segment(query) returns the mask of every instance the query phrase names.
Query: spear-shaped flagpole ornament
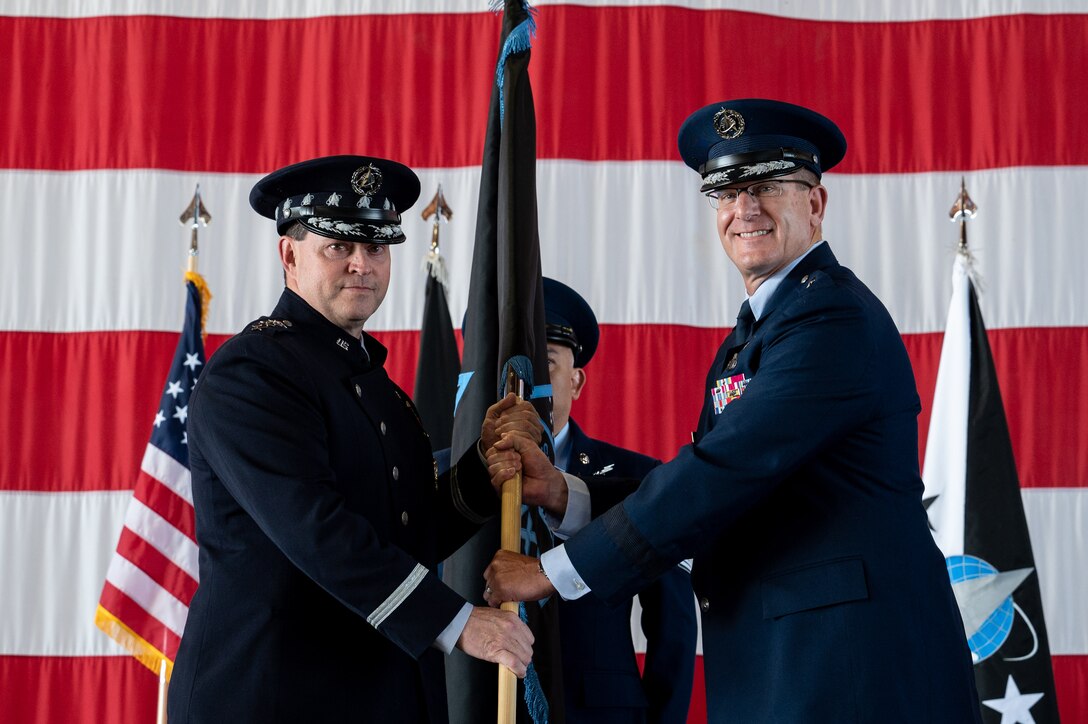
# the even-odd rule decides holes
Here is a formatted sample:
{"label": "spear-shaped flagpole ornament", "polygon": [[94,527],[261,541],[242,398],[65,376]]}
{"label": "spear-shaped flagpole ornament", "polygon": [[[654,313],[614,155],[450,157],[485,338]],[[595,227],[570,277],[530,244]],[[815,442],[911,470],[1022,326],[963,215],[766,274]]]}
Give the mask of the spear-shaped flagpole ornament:
{"label": "spear-shaped flagpole ornament", "polygon": [[965,185],[965,179],[961,176],[961,189],[949,213],[950,218],[953,222],[960,221],[960,231],[959,254],[968,254],[966,223],[977,215],[977,207],[968,194]]}
{"label": "spear-shaped flagpole ornament", "polygon": [[452,219],[453,213],[443,195],[441,184],[438,184],[437,190],[433,198],[420,214],[425,221],[433,216],[433,223],[430,249],[424,258],[422,268],[438,281],[444,289],[447,288],[447,273],[444,261],[441,256],[439,243],[441,223],[447,223]]}
{"label": "spear-shaped flagpole ornament", "polygon": [[195,274],[197,270],[197,258],[199,254],[198,235],[200,226],[207,226],[212,218],[203,204],[200,195],[200,187],[197,183],[194,195],[188,206],[179,218],[180,224],[191,227],[191,236],[188,254],[188,263],[187,270]]}
{"label": "spear-shaped flagpole ornament", "polygon": [[457,383],[461,367],[457,343],[447,301],[448,283],[447,267],[440,251],[440,225],[449,221],[453,214],[443,194],[442,188],[439,184],[436,193],[421,215],[424,220],[433,219],[433,227],[429,249],[423,256],[421,270],[427,275],[424,279],[424,305],[420,331],[413,400],[435,449],[450,447],[452,442],[453,416],[457,399]]}

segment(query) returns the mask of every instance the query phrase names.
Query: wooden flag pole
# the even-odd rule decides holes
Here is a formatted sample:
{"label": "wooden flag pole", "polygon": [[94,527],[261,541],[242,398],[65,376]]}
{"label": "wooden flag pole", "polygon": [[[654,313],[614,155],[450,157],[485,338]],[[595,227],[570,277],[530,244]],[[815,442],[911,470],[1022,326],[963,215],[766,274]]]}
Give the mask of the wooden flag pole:
{"label": "wooden flag pole", "polygon": [[[197,263],[199,252],[198,240],[199,226],[206,226],[211,220],[211,215],[207,211],[201,200],[199,185],[197,183],[192,201],[178,219],[181,224],[191,229],[190,243],[187,255],[187,272],[197,274]],[[158,692],[158,705],[156,709],[156,724],[167,724],[167,705],[169,685],[168,670],[168,662],[164,655],[160,662]],[[162,651],[166,651],[165,633]]]}
{"label": "wooden flag pole", "polygon": [[164,658],[160,660],[158,695],[158,703],[156,719],[156,724],[167,724],[167,713],[166,709],[168,689],[167,668],[167,660]]}
{"label": "wooden flag pole", "polygon": [[[513,478],[503,483],[501,497],[501,528],[500,543],[503,551],[520,552],[521,513],[522,503],[522,477],[519,471]],[[517,708],[517,677],[511,670],[500,664],[498,668],[498,724],[515,724]],[[524,383],[512,369],[508,372],[506,390],[516,387],[518,399],[524,399]],[[519,602],[510,601],[501,603],[501,610],[519,613]]]}

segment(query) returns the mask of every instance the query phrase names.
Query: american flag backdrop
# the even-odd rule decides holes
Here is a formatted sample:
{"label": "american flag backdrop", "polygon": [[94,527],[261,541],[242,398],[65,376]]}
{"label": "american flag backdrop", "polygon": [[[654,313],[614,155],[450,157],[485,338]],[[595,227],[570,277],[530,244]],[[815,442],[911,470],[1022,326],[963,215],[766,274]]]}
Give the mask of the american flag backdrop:
{"label": "american flag backdrop", "polygon": [[[601,345],[589,371],[594,377],[573,413],[588,434],[668,460],[688,440],[699,410],[705,372],[745,293],[717,240],[713,212],[698,194],[698,177],[677,158],[676,131],[691,110],[725,98],[770,97],[808,106],[837,121],[851,144],[843,162],[824,178],[830,196],[824,231],[834,251],[889,307],[911,356],[923,405],[919,440],[926,441],[958,235],[947,214],[963,178],[980,212],[971,227],[981,307],[1005,404],[1047,625],[1059,707],[1065,721],[1088,721],[1088,269],[1083,213],[1088,185],[1088,2],[1084,0],[820,0],[679,0],[674,3],[590,1],[577,4],[541,2],[530,73],[537,115],[537,184],[542,272],[584,292],[602,324]],[[0,333],[0,722],[141,722],[154,717],[157,678],[94,625],[124,527],[184,318],[179,282],[188,235],[175,221],[198,183],[216,221],[201,236],[201,271],[217,295],[207,319],[207,352],[272,307],[282,286],[271,224],[248,209],[247,191],[268,170],[320,154],[355,153],[396,158],[418,171],[425,191],[438,185],[460,215],[443,229],[451,317],[459,321],[466,309],[483,141],[500,21],[482,0],[3,0],[0,14]],[[417,264],[431,237],[418,205],[404,216],[408,244],[395,249],[390,293],[367,328],[390,347],[389,372],[403,388],[412,390],[424,296]]]}

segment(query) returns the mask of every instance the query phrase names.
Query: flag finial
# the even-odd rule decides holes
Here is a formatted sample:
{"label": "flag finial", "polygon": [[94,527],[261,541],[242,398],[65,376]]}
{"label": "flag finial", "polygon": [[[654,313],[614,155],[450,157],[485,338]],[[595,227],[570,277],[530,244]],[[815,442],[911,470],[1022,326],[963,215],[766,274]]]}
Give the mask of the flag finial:
{"label": "flag finial", "polygon": [[961,189],[949,213],[950,218],[953,222],[960,221],[960,237],[959,250],[962,254],[967,252],[967,241],[966,222],[976,216],[977,212],[977,207],[966,191],[965,179],[961,176]]}
{"label": "flag finial", "polygon": [[422,210],[421,215],[424,220],[434,217],[430,247],[423,260],[422,268],[440,283],[444,289],[448,288],[448,274],[439,247],[440,223],[444,221],[448,222],[452,219],[453,213],[443,194],[441,184],[438,184],[436,192],[430,203]]}
{"label": "flag finial", "polygon": [[437,251],[439,244],[439,223],[444,220],[448,222],[452,219],[453,213],[443,194],[441,184],[438,184],[436,193],[430,202],[421,213],[422,218],[426,220],[433,216],[434,220],[431,242],[431,250]]}
{"label": "flag finial", "polygon": [[179,218],[180,223],[191,228],[191,237],[188,255],[188,271],[196,273],[196,260],[199,254],[198,239],[198,230],[201,225],[207,226],[212,218],[201,200],[199,183],[197,184],[191,201]]}

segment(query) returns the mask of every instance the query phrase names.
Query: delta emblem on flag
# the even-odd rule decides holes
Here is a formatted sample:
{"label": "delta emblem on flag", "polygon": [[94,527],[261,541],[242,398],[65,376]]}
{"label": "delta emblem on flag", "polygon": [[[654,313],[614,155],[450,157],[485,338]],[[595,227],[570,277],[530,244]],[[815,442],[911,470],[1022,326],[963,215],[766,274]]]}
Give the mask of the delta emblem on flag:
{"label": "delta emblem on flag", "polygon": [[193,271],[186,274],[187,299],[184,326],[173,359],[117,546],[111,559],[95,617],[96,625],[134,655],[139,661],[157,674],[165,664],[167,680],[177,653],[190,602],[198,584],[198,559],[186,433],[188,401],[205,360],[201,317],[211,296],[203,279]]}

